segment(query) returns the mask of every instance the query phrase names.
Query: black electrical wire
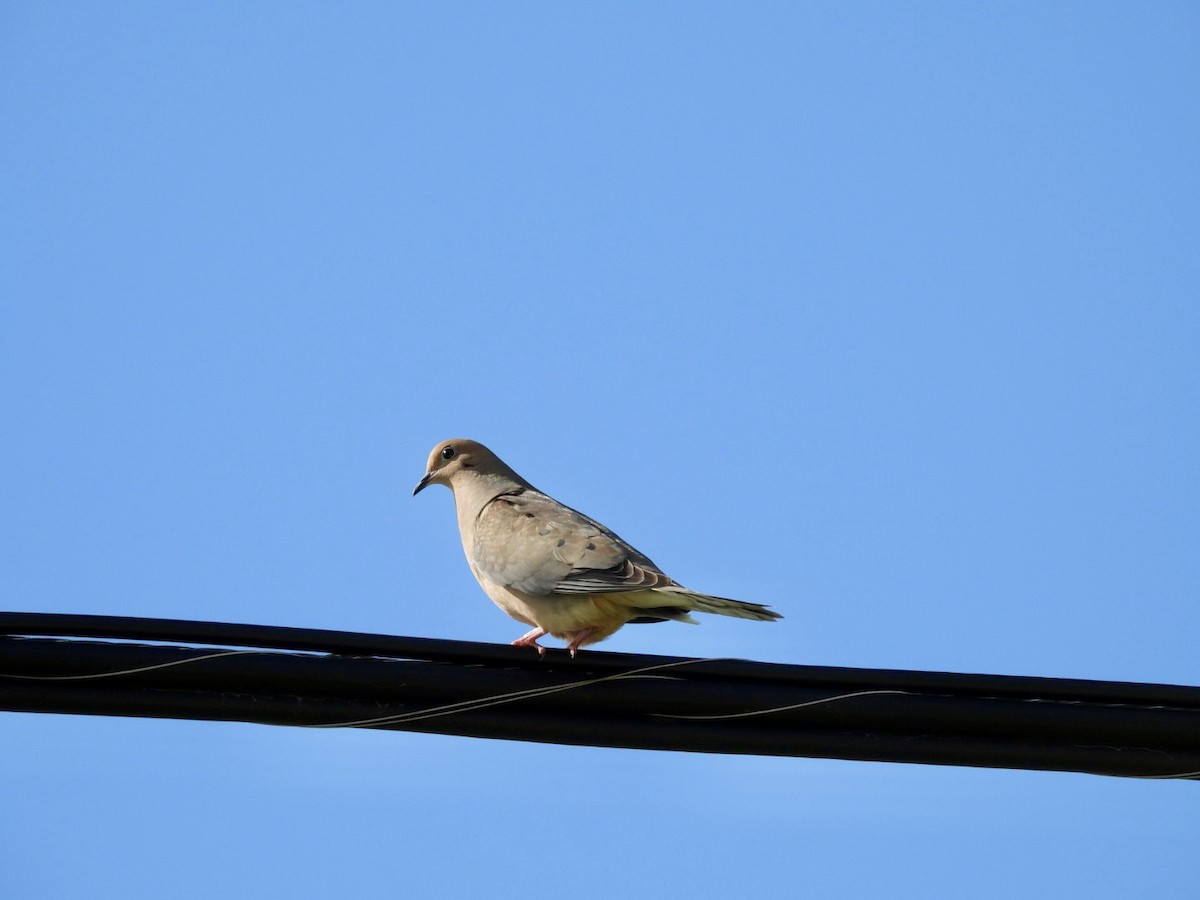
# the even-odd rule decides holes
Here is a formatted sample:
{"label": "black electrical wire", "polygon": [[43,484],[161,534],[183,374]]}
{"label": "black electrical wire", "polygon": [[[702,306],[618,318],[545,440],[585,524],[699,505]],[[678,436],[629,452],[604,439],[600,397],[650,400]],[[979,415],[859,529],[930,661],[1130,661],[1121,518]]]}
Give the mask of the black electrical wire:
{"label": "black electrical wire", "polygon": [[1086,772],[1137,777],[1200,779],[1200,687],[1064,679],[783,665],[730,659],[707,660],[582,651],[576,659],[553,649],[541,658],[529,648],[321,630],[155,619],[0,612],[0,684],[0,710],[221,720],[312,727],[359,727],[596,746],[815,757]]}

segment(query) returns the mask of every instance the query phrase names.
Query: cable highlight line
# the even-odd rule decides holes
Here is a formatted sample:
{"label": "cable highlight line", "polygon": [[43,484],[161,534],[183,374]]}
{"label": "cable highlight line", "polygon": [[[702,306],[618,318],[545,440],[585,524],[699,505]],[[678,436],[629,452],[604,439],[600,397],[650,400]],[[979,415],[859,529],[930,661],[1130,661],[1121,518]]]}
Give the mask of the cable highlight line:
{"label": "cable highlight line", "polygon": [[216,658],[249,654],[256,651],[223,651],[161,663],[99,673],[75,675],[37,675],[0,673],[0,678],[41,681],[77,681],[109,678],[135,674],[177,666],[192,664]]}
{"label": "cable highlight line", "polygon": [[692,660],[680,660],[621,673],[548,687],[520,691],[451,704],[410,713],[364,720],[313,725],[308,727],[378,727],[384,725],[418,721],[495,706],[569,690],[573,690],[604,682],[637,677],[646,672],[692,664],[713,661],[696,659]]}
{"label": "cable highlight line", "polygon": [[734,713],[703,715],[688,715],[656,714],[661,717],[668,718],[698,720],[712,720],[744,718],[787,711],[841,701],[864,696],[893,694],[906,695],[908,692],[898,690],[880,689],[843,694],[787,705]]}

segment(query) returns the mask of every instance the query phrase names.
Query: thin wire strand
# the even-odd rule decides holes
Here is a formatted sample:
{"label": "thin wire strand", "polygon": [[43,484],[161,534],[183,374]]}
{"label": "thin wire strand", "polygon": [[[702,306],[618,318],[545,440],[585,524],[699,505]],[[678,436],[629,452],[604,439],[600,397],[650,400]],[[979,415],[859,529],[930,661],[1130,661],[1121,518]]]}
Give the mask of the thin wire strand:
{"label": "thin wire strand", "polygon": [[743,718],[780,712],[844,700],[864,696],[887,694],[897,694],[909,696],[914,696],[911,692],[892,689],[882,689],[850,693],[823,698],[782,706],[750,711],[734,713],[704,715],[651,713],[656,717],[693,720],[717,720]]}
{"label": "thin wire strand", "polygon": [[47,681],[52,680],[88,680],[115,677],[194,663],[221,657],[261,653],[256,650],[236,650],[234,651],[222,651],[195,657],[127,669],[84,675],[56,675],[52,676],[34,675],[17,675],[0,673],[0,678]]}
{"label": "thin wire strand", "polygon": [[667,663],[559,685],[525,690],[453,703],[414,712],[361,720],[332,723],[313,724],[307,727],[322,728],[349,727],[377,727],[382,725],[412,722],[465,712],[542,696],[595,684],[641,676],[645,673],[701,663],[721,661],[721,658],[680,660]]}

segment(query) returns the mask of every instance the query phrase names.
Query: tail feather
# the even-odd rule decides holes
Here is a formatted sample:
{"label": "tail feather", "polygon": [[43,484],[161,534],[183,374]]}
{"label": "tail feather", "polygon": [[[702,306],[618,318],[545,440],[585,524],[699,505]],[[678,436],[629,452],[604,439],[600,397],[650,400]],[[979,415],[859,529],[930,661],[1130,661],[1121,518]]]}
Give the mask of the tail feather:
{"label": "tail feather", "polygon": [[772,621],[782,618],[782,615],[761,604],[706,595],[686,590],[662,590],[661,593],[669,593],[684,599],[688,608],[694,611],[762,621]]}

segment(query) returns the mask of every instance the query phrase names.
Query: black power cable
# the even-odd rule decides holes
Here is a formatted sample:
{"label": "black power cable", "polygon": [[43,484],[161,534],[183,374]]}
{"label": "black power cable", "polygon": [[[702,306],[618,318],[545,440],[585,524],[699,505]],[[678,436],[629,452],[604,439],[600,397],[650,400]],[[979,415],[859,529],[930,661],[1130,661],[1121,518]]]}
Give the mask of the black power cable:
{"label": "black power cable", "polygon": [[705,660],[584,651],[575,659],[553,649],[541,658],[529,648],[321,630],[156,619],[0,612],[0,684],[0,710],[220,720],[314,727],[362,727],[583,745],[1073,771],[1136,777],[1200,779],[1200,687],[1064,679],[782,665],[730,659]]}

